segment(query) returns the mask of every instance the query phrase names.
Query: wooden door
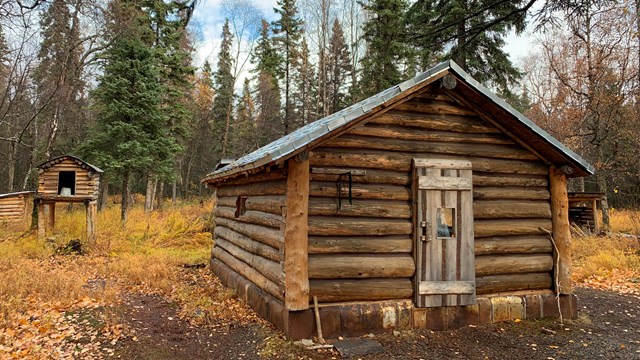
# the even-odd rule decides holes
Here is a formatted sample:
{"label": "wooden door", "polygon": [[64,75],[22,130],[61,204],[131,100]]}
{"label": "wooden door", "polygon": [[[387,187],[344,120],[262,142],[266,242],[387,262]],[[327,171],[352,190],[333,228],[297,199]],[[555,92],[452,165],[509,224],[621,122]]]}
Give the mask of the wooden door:
{"label": "wooden door", "polygon": [[462,160],[414,159],[414,221],[416,273],[415,284],[415,299],[417,307],[430,307],[471,305],[476,303],[472,192],[472,177],[471,162]]}

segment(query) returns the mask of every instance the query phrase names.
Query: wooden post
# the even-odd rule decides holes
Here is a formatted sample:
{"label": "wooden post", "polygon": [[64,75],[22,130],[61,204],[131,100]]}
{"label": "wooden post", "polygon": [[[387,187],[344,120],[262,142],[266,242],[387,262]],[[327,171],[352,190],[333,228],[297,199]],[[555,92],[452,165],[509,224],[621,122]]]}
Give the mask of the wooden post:
{"label": "wooden post", "polygon": [[49,233],[53,233],[55,226],[55,211],[56,207],[55,206],[55,202],[51,202],[53,203],[49,203],[46,205],[48,209],[47,213],[47,217],[46,230]]}
{"label": "wooden post", "polygon": [[308,203],[310,176],[308,156],[300,155],[288,161],[288,173],[287,182],[284,239],[285,305],[287,310],[305,310],[309,308],[308,250]]}
{"label": "wooden post", "polygon": [[571,269],[572,262],[571,255],[571,238],[568,211],[569,206],[567,188],[567,179],[565,173],[560,169],[551,166],[549,172],[551,201],[552,219],[552,228],[553,236],[557,250],[554,254],[554,262],[556,277],[555,292],[561,294],[572,294]]}
{"label": "wooden post", "polygon": [[595,198],[592,202],[593,219],[594,223],[593,225],[594,227],[594,233],[599,234],[600,232],[600,223],[597,210],[597,201]]}
{"label": "wooden post", "polygon": [[95,223],[97,215],[97,201],[93,200],[86,202],[86,229],[87,233],[86,237],[87,241],[91,242],[95,242]]}
{"label": "wooden post", "polygon": [[44,239],[44,238],[46,234],[45,223],[46,223],[45,216],[45,205],[42,201],[38,201],[36,207],[37,205],[37,235],[39,239]]}

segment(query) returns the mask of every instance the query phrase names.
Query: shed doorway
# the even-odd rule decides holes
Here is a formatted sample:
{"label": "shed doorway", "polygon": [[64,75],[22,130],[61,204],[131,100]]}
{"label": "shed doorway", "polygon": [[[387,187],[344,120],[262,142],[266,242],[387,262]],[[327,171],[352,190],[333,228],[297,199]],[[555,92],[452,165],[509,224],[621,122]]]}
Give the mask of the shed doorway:
{"label": "shed doorway", "polygon": [[76,171],[60,171],[58,174],[58,195],[63,196],[74,196],[76,188]]}
{"label": "shed doorway", "polygon": [[414,210],[415,258],[416,266],[414,295],[417,307],[463,306],[476,304],[475,268],[473,226],[472,166],[470,161],[435,159],[414,159]]}

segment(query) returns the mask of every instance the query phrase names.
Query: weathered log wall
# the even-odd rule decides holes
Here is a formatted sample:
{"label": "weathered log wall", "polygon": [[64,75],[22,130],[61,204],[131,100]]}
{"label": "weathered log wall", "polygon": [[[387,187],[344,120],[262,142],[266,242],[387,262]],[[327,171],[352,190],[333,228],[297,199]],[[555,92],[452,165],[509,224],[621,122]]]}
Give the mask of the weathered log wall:
{"label": "weathered log wall", "polygon": [[19,192],[21,193],[3,194],[0,195],[0,221],[19,221],[25,219],[27,212],[29,199],[33,192]]}
{"label": "weathered log wall", "polygon": [[[247,177],[227,182],[217,188],[216,194],[217,199],[214,211],[216,225],[214,232],[215,243],[212,254],[215,259],[223,264],[226,271],[232,271],[254,284],[263,291],[282,302],[284,298],[284,274],[282,265],[284,246],[283,219],[282,210],[285,205],[286,177],[285,173],[270,173]],[[237,213],[237,203],[240,197],[245,197],[243,214]]]}
{"label": "weathered log wall", "polygon": [[38,178],[38,196],[58,196],[58,183],[60,171],[76,171],[75,190],[75,196],[80,196],[97,198],[99,191],[99,177],[91,172],[87,167],[83,167],[71,159],[68,158],[52,166],[40,171]]}
{"label": "weathered log wall", "polygon": [[[321,302],[402,299],[410,298],[413,290],[411,280],[415,267],[413,258],[411,164],[412,158],[470,159],[473,169],[474,223],[476,262],[477,294],[552,288],[550,273],[553,267],[552,246],[547,236],[539,228],[551,229],[551,208],[547,165],[494,126],[448,96],[423,94],[315,148],[310,154],[311,176],[309,207],[309,271],[311,296],[316,295]],[[352,171],[351,204],[349,200],[349,179],[345,173]]]}

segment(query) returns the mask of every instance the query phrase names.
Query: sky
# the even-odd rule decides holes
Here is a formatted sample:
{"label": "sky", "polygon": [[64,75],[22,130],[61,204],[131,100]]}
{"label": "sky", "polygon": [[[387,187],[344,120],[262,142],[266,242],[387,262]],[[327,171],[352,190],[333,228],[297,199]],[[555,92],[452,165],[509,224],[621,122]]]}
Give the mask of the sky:
{"label": "sky", "polygon": [[[207,58],[213,64],[215,64],[220,42],[222,27],[225,16],[222,12],[222,1],[234,2],[238,0],[202,0],[194,12],[193,19],[191,25],[196,34],[196,52],[195,61],[197,66],[201,66]],[[519,36],[513,32],[505,38],[506,43],[505,50],[516,65],[532,50],[531,43],[533,38],[528,32]],[[276,5],[276,0],[254,0],[254,2],[263,13],[266,19],[271,21],[276,19],[273,9]],[[242,84],[243,75],[237,84]]]}

